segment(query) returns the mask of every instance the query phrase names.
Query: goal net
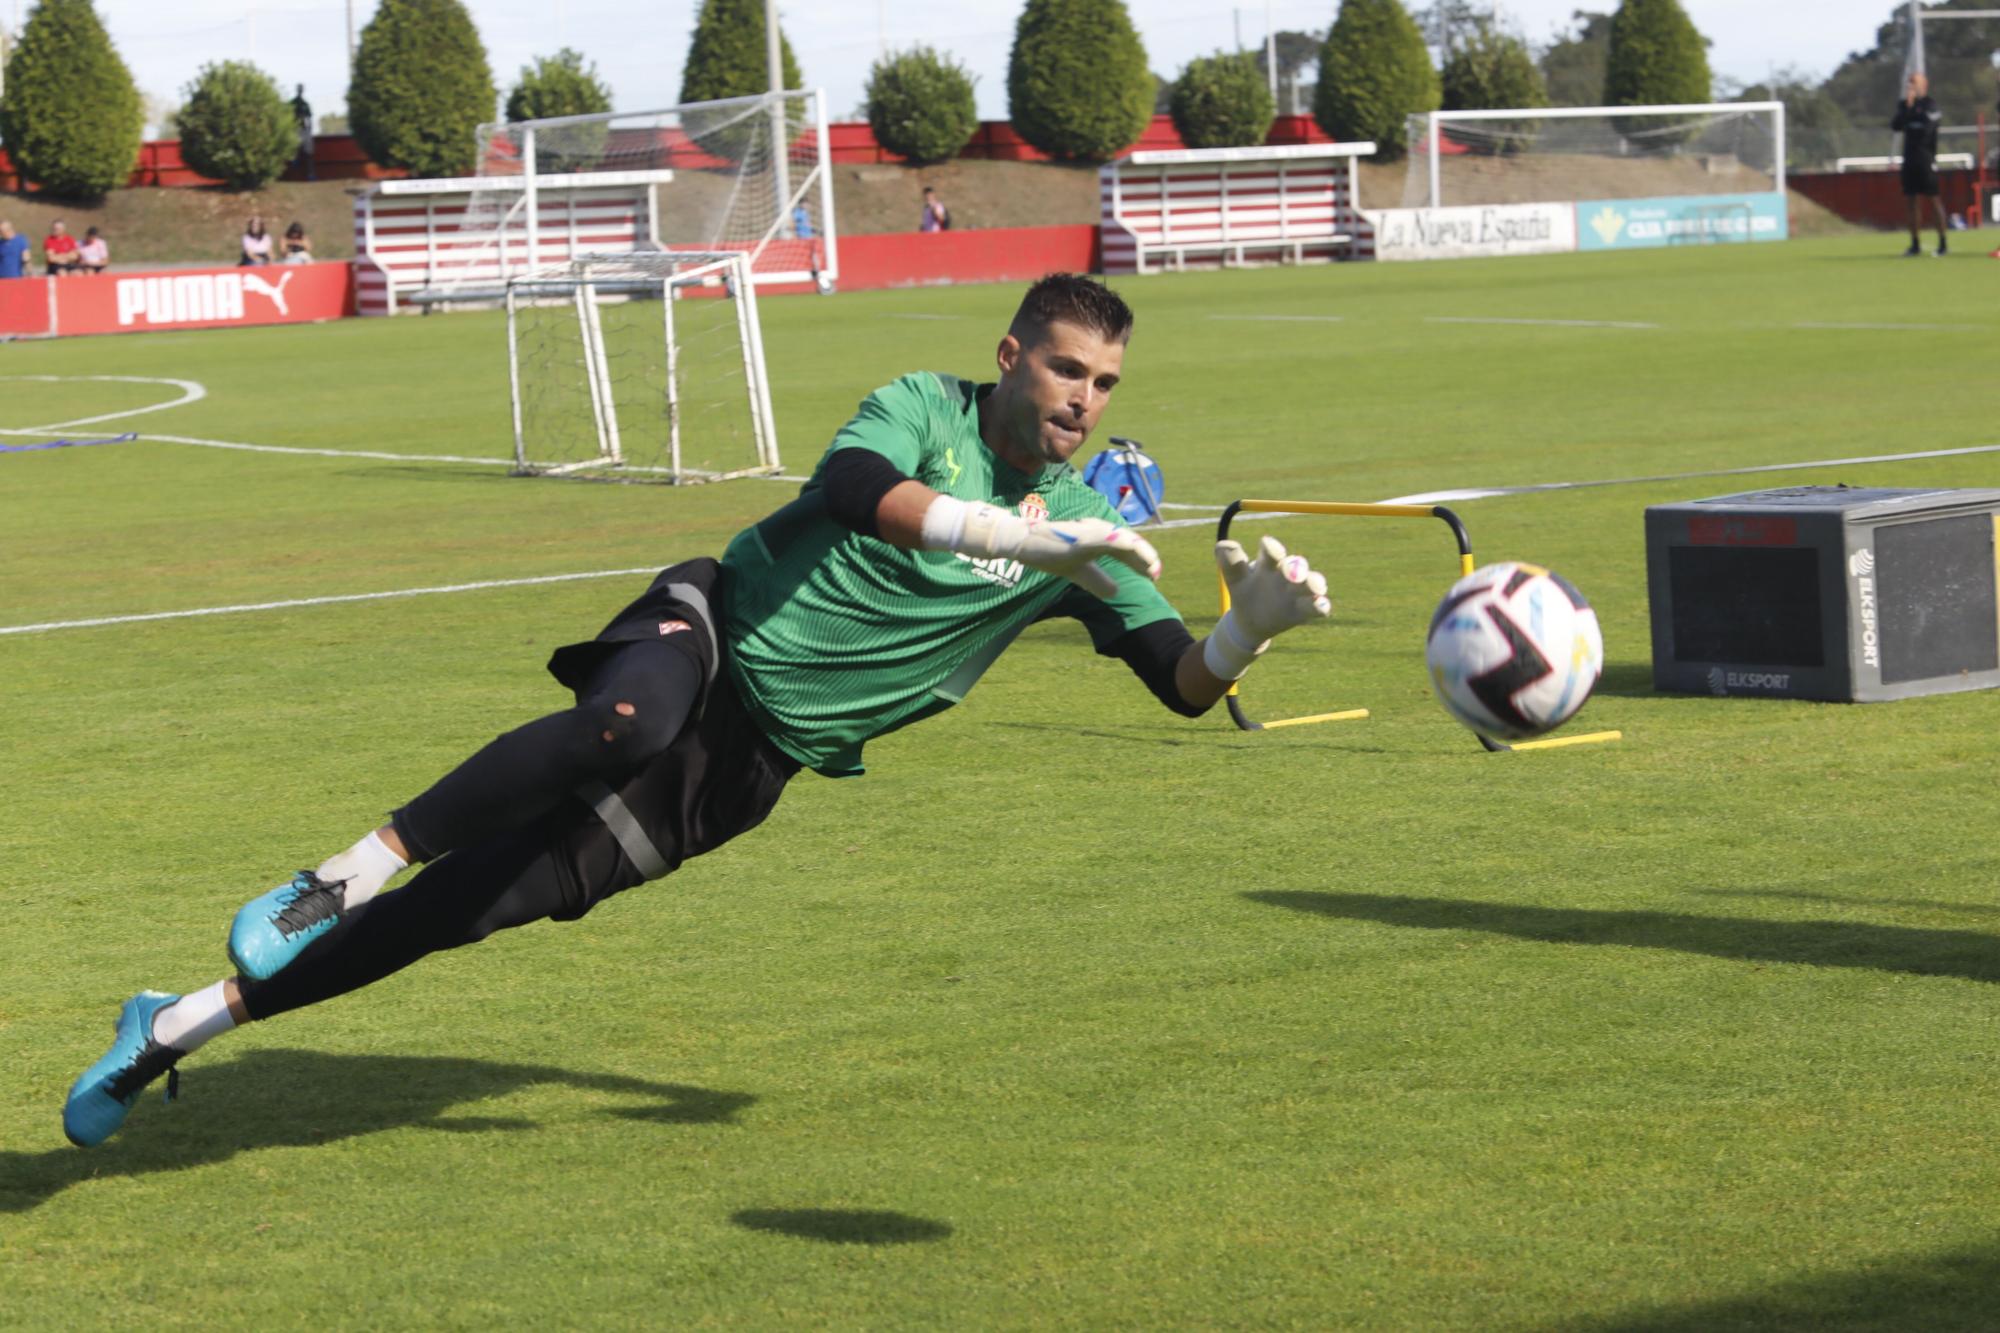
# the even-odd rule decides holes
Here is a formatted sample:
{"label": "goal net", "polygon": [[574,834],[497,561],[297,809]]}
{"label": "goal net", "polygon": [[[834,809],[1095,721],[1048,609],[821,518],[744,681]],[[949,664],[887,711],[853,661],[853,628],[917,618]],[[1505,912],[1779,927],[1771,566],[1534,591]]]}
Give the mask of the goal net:
{"label": "goal net", "polygon": [[691,483],[780,472],[750,256],[742,251],[664,251],[591,256],[507,280],[505,298],[516,466],[523,473],[552,474],[606,471],[631,478]]}
{"label": "goal net", "polygon": [[491,124],[480,129],[477,174],[460,229],[471,243],[430,282],[441,293],[495,286],[494,274],[503,279],[561,263],[593,250],[660,249],[746,253],[756,284],[811,283],[830,291],[839,273],[824,93],[795,91],[666,108]]}
{"label": "goal net", "polygon": [[1404,207],[1547,203],[1779,192],[1784,189],[1785,141],[1783,106],[1778,101],[1618,108],[1545,108],[1424,113],[1410,117],[1408,166],[1402,201]]}

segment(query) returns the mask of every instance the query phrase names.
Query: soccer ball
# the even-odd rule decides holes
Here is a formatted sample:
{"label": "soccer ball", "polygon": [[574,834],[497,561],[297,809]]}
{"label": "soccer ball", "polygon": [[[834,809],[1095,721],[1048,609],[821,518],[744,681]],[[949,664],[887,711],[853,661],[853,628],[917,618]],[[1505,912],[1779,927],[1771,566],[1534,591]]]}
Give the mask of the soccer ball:
{"label": "soccer ball", "polygon": [[1446,710],[1466,727],[1495,740],[1523,739],[1549,732],[1573,716],[1589,697],[1603,670],[1603,644],[1596,615],[1578,589],[1559,575],[1533,564],[1511,562],[1485,566],[1455,583],[1432,615],[1425,656],[1433,689]]}

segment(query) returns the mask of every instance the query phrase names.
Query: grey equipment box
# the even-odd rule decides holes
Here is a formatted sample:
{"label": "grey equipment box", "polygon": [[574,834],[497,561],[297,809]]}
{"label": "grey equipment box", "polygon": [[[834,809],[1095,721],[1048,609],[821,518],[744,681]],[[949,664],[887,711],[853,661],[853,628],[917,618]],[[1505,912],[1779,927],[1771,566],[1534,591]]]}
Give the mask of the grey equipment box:
{"label": "grey equipment box", "polygon": [[1659,690],[1833,700],[1873,701],[2000,686],[2000,489],[1915,490],[1808,486],[1759,491],[1647,508],[1645,518],[1654,684]]}

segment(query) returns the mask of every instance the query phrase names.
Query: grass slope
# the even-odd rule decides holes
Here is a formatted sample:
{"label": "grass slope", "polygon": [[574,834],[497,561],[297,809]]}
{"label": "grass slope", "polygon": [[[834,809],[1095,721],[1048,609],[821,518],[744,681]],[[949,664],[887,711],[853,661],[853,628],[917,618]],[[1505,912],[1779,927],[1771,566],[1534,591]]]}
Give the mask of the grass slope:
{"label": "grass slope", "polygon": [[[1338,623],[1287,639],[1248,678],[1245,697],[1269,714],[1364,703],[1371,721],[1253,735],[1168,716],[1070,625],[1032,630],[951,715],[874,744],[864,780],[799,780],[766,828],[569,926],[538,926],[424,963],[361,994],[229,1036],[189,1061],[180,1104],[147,1099],[111,1144],[81,1153],[60,1139],[59,1101],[132,989],[196,987],[221,973],[223,930],[241,900],[346,840],[502,725],[560,702],[539,666],[551,646],[590,633],[645,577],[5,637],[0,880],[0,1323],[866,1326],[1625,1329],[1990,1327],[2000,1248],[1994,1225],[1995,822],[2000,696],[1976,693],[1871,707],[1657,696],[1649,689],[1640,518],[1644,504],[1780,482],[1993,485],[1994,454],[1889,465],[1628,485],[1464,503],[1481,558],[1541,558],[1572,576],[1603,610],[1611,669],[1579,725],[1623,728],[1622,745],[1487,757],[1427,699],[1419,640],[1453,562],[1437,525],[1321,519],[1270,524],[1330,571]],[[1988,376],[1993,320],[1970,263],[1897,263],[1875,239],[1665,253],[1201,275],[1126,282],[1141,323],[1104,429],[1147,441],[1181,503],[1260,495],[1371,499],[1442,487],[1611,478],[1992,443],[1989,423],[1951,409]],[[466,465],[247,454],[145,441],[0,457],[10,559],[0,625],[662,563],[716,547],[790,488],[753,482],[687,490],[517,481]],[[147,432],[299,446],[465,455],[505,449],[497,323],[462,317],[13,346],[6,373],[197,378],[207,399],[129,424]],[[865,388],[918,365],[978,372],[1015,293],[995,287],[772,300],[764,318],[788,460],[803,469]],[[133,385],[8,383],[12,426],[134,406]],[[1203,528],[1162,532],[1167,591],[1203,630],[1215,595]],[[1471,317],[1628,320],[1651,330],[1426,322]],[[1965,324],[1964,332],[1796,324]]]}

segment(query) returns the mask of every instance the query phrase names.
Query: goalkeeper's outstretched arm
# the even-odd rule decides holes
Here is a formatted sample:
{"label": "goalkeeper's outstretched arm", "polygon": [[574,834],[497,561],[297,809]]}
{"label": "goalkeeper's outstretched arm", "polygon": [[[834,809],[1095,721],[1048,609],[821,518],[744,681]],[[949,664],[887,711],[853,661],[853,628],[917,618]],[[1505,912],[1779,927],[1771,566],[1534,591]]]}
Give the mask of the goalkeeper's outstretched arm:
{"label": "goalkeeper's outstretched arm", "polygon": [[838,523],[905,549],[946,550],[981,559],[1006,558],[1066,579],[1102,598],[1116,592],[1116,580],[1096,563],[1107,556],[1156,581],[1162,566],[1152,545],[1129,528],[1098,519],[1063,520],[1029,519],[988,504],[943,495],[898,471],[893,464],[865,449],[835,450],[821,474],[829,513]]}
{"label": "goalkeeper's outstretched arm", "polygon": [[1236,541],[1218,541],[1215,551],[1218,568],[1229,591],[1230,607],[1207,637],[1185,650],[1176,666],[1175,684],[1183,700],[1203,712],[1226,694],[1281,632],[1330,616],[1331,606],[1324,575],[1312,569],[1304,556],[1288,553],[1278,540],[1265,535],[1253,560]]}
{"label": "goalkeeper's outstretched arm", "polygon": [[1103,654],[1120,657],[1164,706],[1183,716],[1198,717],[1219,701],[1279,633],[1330,614],[1324,577],[1310,569],[1302,557],[1288,556],[1280,544],[1266,537],[1254,562],[1233,542],[1218,543],[1217,558],[1231,592],[1232,606],[1208,637],[1197,642],[1178,618],[1154,621],[1121,634],[1112,612],[1086,600],[1072,598],[1061,614],[1073,615],[1089,624]]}

